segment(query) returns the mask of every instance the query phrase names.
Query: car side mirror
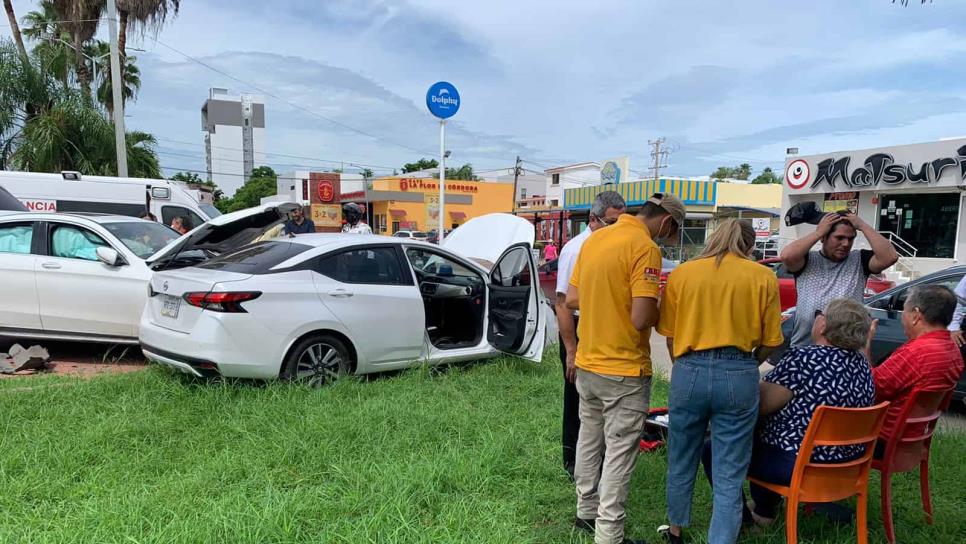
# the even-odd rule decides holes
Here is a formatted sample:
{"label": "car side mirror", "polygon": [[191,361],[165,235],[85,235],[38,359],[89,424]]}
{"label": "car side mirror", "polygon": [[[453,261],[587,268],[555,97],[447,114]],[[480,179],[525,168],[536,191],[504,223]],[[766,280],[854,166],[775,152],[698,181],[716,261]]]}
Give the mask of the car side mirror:
{"label": "car side mirror", "polygon": [[108,247],[102,247],[104,246],[96,248],[96,255],[98,260],[108,266],[115,267],[125,264],[123,259],[115,249]]}

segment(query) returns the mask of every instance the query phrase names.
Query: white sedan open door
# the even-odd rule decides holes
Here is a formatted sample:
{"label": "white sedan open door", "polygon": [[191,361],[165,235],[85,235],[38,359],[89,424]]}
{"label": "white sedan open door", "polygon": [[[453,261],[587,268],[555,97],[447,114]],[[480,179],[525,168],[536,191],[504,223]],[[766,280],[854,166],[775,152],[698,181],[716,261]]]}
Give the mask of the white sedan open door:
{"label": "white sedan open door", "polygon": [[490,272],[490,278],[488,302],[487,339],[492,347],[502,352],[517,355],[535,362],[541,362],[546,336],[546,324],[549,317],[546,304],[540,304],[540,291],[536,263],[529,243],[513,244],[498,258]]}

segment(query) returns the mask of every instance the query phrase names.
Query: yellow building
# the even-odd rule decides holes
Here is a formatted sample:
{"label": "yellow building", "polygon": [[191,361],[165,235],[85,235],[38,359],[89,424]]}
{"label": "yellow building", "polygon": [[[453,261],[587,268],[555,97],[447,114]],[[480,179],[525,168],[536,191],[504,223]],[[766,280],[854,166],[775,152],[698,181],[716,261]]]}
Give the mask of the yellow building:
{"label": "yellow building", "polygon": [[[367,190],[354,193],[342,193],[342,202],[368,203],[373,232],[390,235],[400,230],[427,231],[439,229],[439,180],[429,178],[385,177],[372,180]],[[444,223],[447,228],[455,228],[472,218],[490,213],[511,212],[513,200],[513,184],[478,181],[446,180]]]}

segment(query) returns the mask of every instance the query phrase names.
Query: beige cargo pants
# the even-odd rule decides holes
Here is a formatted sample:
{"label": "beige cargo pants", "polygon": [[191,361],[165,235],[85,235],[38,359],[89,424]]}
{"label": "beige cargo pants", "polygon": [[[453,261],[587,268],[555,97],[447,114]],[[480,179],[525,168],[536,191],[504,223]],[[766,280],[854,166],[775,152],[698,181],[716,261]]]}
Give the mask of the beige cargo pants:
{"label": "beige cargo pants", "polygon": [[581,424],[577,446],[575,476],[577,499],[577,518],[596,520],[595,544],[618,544],[624,539],[625,506],[629,486],[639,451],[639,443],[648,409],[651,386],[651,377],[627,377],[603,375],[577,369],[576,385],[580,398],[579,412]]}

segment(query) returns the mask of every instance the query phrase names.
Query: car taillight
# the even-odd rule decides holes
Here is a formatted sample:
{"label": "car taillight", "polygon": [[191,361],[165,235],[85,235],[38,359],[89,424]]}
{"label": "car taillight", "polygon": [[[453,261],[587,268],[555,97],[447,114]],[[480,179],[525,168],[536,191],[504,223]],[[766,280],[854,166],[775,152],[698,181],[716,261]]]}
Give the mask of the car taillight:
{"label": "car taillight", "polygon": [[183,295],[183,299],[189,304],[193,306],[212,311],[230,313],[245,313],[246,311],[241,305],[242,302],[253,300],[260,296],[261,292],[248,291],[250,292],[190,292]]}

